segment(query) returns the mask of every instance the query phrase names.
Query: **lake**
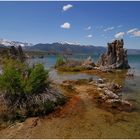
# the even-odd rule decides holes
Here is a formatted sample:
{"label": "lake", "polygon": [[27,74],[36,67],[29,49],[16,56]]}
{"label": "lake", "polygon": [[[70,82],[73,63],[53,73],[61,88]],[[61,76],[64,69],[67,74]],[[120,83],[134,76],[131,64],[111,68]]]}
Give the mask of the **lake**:
{"label": "lake", "polygon": [[[135,76],[132,78],[125,77],[125,79],[120,78],[122,77],[121,73],[118,72],[113,75],[113,77],[108,77],[110,78],[110,82],[114,81],[119,82],[120,79],[120,82],[123,82],[124,89],[124,93],[123,95],[124,99],[126,97],[135,99],[140,103],[140,68],[140,55],[128,55],[128,60],[132,70],[133,71]],[[59,83],[65,80],[69,80],[84,79],[88,79],[91,77],[95,79],[99,78],[98,77],[94,75],[82,73],[73,72],[69,73],[65,72],[58,72],[53,68],[56,62],[57,58],[57,56],[47,56],[43,58],[37,58],[31,59],[29,63],[42,63],[45,67],[47,69],[50,71],[49,74],[51,79]],[[69,56],[76,59],[82,60],[86,59],[89,55],[79,54],[80,55]],[[100,55],[91,55],[95,63],[98,60],[99,56]],[[140,109],[140,104],[139,107]]]}

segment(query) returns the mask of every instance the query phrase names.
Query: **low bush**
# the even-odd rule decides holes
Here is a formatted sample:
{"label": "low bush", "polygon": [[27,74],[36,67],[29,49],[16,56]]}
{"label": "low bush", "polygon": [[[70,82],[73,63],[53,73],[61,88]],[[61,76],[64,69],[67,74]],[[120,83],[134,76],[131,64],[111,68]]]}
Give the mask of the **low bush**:
{"label": "low bush", "polygon": [[28,78],[25,78],[23,86],[24,87],[23,91],[24,89],[24,93],[40,93],[44,91],[48,84],[48,80],[47,82],[48,76],[48,71],[45,70],[43,65],[42,64],[38,64],[36,65],[32,68],[29,70],[28,74]]}
{"label": "low bush", "polygon": [[47,78],[48,80],[48,71],[43,68],[45,67],[41,64],[34,65],[33,67],[30,67],[26,64],[24,64],[16,60],[6,60],[4,65],[3,67],[3,71],[1,75],[0,76],[0,89],[3,93],[10,94],[27,94],[40,93],[44,91],[48,83]]}
{"label": "low bush", "polygon": [[48,76],[48,72],[44,67],[42,64],[37,64],[32,67],[30,67],[25,63],[21,63],[21,62],[17,60],[13,60],[9,59],[11,60],[5,60],[2,70],[2,72],[0,75],[0,102],[1,108],[4,108],[4,110],[0,111],[0,118],[2,118],[7,121],[7,120],[18,119],[25,120],[23,119],[29,116],[36,116],[49,113],[50,112],[54,110],[55,106],[60,105],[65,102],[65,97],[59,93],[58,92],[57,90],[52,89],[49,85]]}
{"label": "low bush", "polygon": [[66,61],[65,60],[62,56],[59,56],[56,61],[55,68],[59,67],[64,65]]}

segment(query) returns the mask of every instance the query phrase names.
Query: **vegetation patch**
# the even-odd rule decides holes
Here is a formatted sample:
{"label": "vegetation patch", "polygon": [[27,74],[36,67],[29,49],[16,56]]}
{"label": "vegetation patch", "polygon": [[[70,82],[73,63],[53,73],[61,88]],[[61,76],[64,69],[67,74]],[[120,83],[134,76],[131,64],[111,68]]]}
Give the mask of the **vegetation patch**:
{"label": "vegetation patch", "polygon": [[21,61],[9,59],[6,59],[2,67],[2,72],[0,75],[0,103],[1,107],[0,112],[0,118],[5,121],[18,119],[23,120],[27,117],[33,116],[37,116],[47,114],[54,110],[56,106],[64,104],[66,100],[66,98],[55,89],[51,87],[50,83],[48,79],[48,71],[43,68],[45,67],[41,64],[38,64],[31,67],[25,63],[21,63]]}
{"label": "vegetation patch", "polygon": [[65,57],[59,56],[56,61],[55,68],[57,68],[63,66],[65,63],[66,65],[66,60],[63,58]]}
{"label": "vegetation patch", "polygon": [[92,68],[93,67],[86,66],[81,64],[85,63],[84,62],[72,59],[68,59],[63,57],[64,56],[59,56],[56,61],[55,68],[60,71],[71,72],[78,72],[86,70],[91,70]]}

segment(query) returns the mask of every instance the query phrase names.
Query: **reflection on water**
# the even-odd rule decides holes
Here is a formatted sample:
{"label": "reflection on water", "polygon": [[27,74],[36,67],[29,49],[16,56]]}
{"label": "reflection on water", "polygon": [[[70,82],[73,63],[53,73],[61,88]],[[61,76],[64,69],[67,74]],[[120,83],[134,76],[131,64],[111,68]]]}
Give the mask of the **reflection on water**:
{"label": "reflection on water", "polygon": [[61,83],[66,80],[72,80],[83,79],[87,79],[92,78],[96,80],[99,78],[96,76],[83,73],[73,72],[68,72],[70,73],[66,72],[58,72],[58,71],[53,69],[53,70],[50,71],[49,74],[50,79],[54,81],[56,83]]}

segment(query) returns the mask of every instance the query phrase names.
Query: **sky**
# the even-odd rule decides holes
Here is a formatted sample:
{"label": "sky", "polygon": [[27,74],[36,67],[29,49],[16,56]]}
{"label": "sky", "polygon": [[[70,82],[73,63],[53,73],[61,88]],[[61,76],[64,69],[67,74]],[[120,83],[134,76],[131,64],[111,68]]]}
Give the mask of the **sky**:
{"label": "sky", "polygon": [[81,1],[58,1],[54,2],[48,1],[37,2],[30,1],[26,1],[4,2],[0,1],[0,37],[9,40],[13,40],[17,41],[33,43],[33,44],[40,43],[64,42],[75,43],[86,45],[106,46],[107,42],[111,42],[112,40],[117,39],[124,38],[125,48],[131,48],[140,49],[140,1],[134,2],[129,1],[125,2],[110,2],[105,2],[97,1],[99,2],[91,1],[87,2]]}

